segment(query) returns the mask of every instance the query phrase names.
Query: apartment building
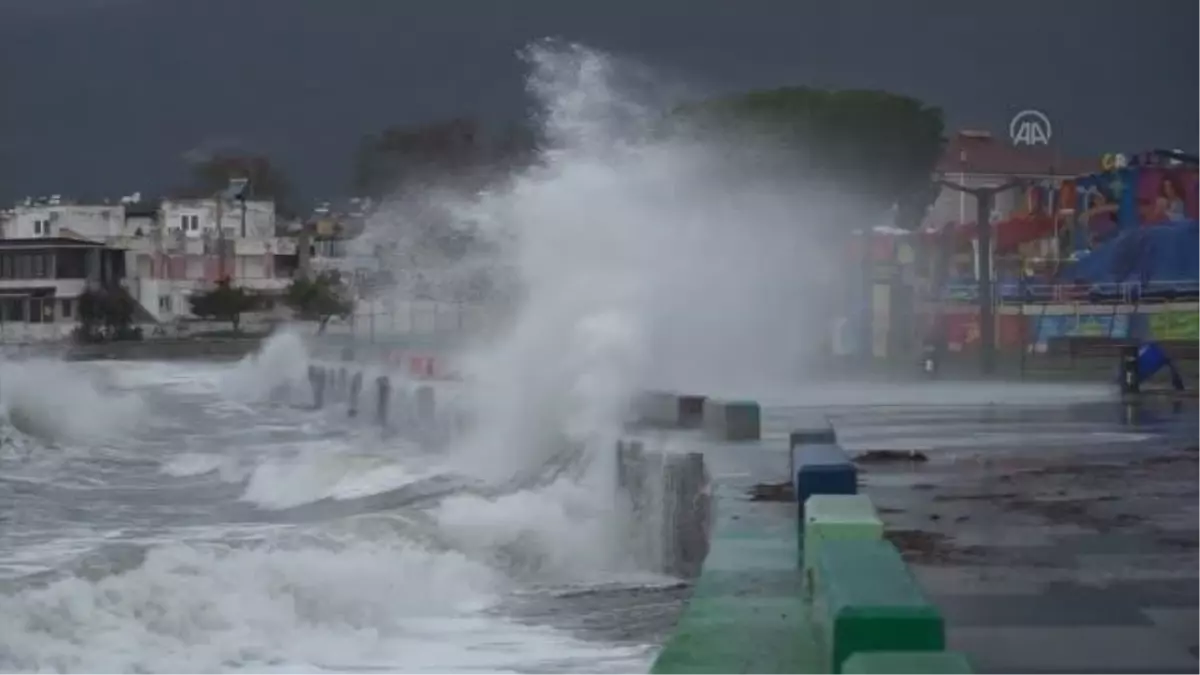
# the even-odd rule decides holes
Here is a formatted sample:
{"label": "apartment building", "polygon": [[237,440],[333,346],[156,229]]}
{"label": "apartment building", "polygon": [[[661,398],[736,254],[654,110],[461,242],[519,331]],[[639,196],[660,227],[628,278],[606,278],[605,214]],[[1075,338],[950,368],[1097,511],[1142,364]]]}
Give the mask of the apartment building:
{"label": "apartment building", "polygon": [[226,194],[206,198],[145,200],[137,193],[112,204],[73,204],[56,196],[45,199],[27,199],[9,211],[3,224],[3,236],[9,240],[64,239],[104,245],[124,252],[122,283],[153,318],[164,323],[189,315],[188,296],[227,276],[243,287],[266,293],[281,292],[290,281],[297,264],[296,238],[278,235],[274,201],[269,199],[231,198]]}

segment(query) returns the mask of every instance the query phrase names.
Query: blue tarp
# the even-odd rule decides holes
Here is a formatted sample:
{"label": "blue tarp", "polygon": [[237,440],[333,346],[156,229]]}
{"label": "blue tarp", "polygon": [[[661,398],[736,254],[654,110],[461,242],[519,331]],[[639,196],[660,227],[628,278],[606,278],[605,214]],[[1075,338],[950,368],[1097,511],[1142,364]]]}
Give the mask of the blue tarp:
{"label": "blue tarp", "polygon": [[1157,282],[1196,282],[1200,277],[1200,232],[1197,221],[1183,222],[1132,228],[1121,232],[1080,260],[1064,269],[1060,275],[1063,281],[1097,284],[1135,282],[1146,284]]}

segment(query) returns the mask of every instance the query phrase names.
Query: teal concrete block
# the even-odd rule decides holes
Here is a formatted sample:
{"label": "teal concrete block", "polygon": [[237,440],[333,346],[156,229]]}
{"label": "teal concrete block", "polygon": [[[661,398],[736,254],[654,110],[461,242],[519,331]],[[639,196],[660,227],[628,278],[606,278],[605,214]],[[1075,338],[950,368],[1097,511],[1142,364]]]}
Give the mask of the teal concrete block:
{"label": "teal concrete block", "polygon": [[810,590],[819,582],[816,578],[819,574],[817,562],[824,541],[839,539],[882,539],[884,526],[869,496],[862,494],[848,495],[834,494],[810,496],[805,504],[803,530],[803,567],[807,585]]}
{"label": "teal concrete block", "polygon": [[814,616],[819,626],[829,672],[841,674],[844,661],[853,653],[883,651],[942,651],[945,647],[944,621],[939,611],[925,596],[895,547],[883,539],[833,539],[823,541],[817,559],[818,570],[814,596]]}

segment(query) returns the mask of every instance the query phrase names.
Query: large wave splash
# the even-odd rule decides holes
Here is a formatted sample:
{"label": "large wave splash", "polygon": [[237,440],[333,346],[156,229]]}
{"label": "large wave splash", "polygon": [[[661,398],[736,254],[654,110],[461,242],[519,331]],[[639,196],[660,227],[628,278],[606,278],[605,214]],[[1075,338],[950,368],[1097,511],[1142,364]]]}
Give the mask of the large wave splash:
{"label": "large wave splash", "polygon": [[[544,144],[536,164],[506,182],[447,209],[470,224],[498,251],[495,267],[513,272],[519,298],[506,329],[462,358],[476,426],[452,451],[460,469],[490,480],[503,480],[567,463],[571,469],[553,490],[571,506],[559,511],[583,536],[559,544],[579,558],[580,569],[611,566],[629,556],[614,502],[614,442],[621,432],[631,393],[642,386],[684,387],[708,393],[745,381],[794,380],[806,349],[813,347],[824,323],[814,320],[807,299],[831,268],[822,248],[807,236],[806,221],[815,196],[748,167],[728,168],[726,142],[674,131],[662,123],[667,102],[655,99],[644,71],[582,46],[542,43],[527,49],[530,92],[539,103]],[[539,509],[529,508],[527,518],[538,518]]]}
{"label": "large wave splash", "polygon": [[102,370],[88,371],[64,362],[50,359],[35,358],[21,361],[0,360],[0,412],[5,423],[20,432],[46,443],[85,444],[102,443],[119,439],[137,426],[144,410],[143,402],[135,393],[119,391],[114,382],[105,382]]}

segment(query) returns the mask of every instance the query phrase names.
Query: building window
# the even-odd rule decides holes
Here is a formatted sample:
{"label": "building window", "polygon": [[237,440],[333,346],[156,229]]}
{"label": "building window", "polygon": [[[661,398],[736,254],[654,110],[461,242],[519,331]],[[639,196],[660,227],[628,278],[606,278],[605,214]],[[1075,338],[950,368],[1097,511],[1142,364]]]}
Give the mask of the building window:
{"label": "building window", "polygon": [[159,310],[163,312],[172,312],[172,297],[168,295],[162,295],[164,296],[159,296],[158,301]]}
{"label": "building window", "polygon": [[34,232],[35,236],[50,236],[50,220],[36,219],[34,222]]}
{"label": "building window", "polygon": [[195,214],[191,214],[187,215],[180,216],[181,226],[182,230],[186,232],[195,232],[199,230],[199,215]]}
{"label": "building window", "polygon": [[52,298],[29,298],[28,302],[29,311],[28,322],[33,323],[52,323],[54,320],[54,302]]}
{"label": "building window", "polygon": [[20,323],[25,321],[25,298],[18,298],[11,297],[7,298],[0,298],[0,322],[13,322]]}
{"label": "building window", "polygon": [[64,319],[71,319],[73,314],[74,305],[73,304],[73,300],[68,298],[61,299],[61,317]]}
{"label": "building window", "polygon": [[46,275],[46,267],[44,257],[41,255],[33,255],[31,260],[32,268],[32,276],[35,278],[44,278]]}

